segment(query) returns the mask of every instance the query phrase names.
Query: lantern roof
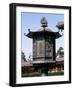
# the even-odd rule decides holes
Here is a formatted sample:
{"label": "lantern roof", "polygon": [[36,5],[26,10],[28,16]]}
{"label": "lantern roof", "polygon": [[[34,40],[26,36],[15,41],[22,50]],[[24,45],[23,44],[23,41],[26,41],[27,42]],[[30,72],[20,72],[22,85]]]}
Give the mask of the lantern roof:
{"label": "lantern roof", "polygon": [[36,33],[36,36],[39,32],[39,34],[43,33],[52,34],[55,38],[56,39],[62,36],[58,33],[60,32],[55,32],[48,28],[45,28],[49,25],[47,25],[48,23],[45,17],[43,17],[40,22],[41,22],[41,27],[43,27],[36,31],[30,31],[30,29],[28,29],[29,33],[25,35],[28,36],[26,37],[33,38],[33,35],[34,37]]}

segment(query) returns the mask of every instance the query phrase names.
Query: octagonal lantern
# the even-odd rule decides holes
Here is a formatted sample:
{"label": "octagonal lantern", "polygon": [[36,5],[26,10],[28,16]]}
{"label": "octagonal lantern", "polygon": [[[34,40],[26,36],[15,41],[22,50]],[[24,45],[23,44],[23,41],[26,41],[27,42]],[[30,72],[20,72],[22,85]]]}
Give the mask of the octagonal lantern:
{"label": "octagonal lantern", "polygon": [[53,32],[51,29],[47,28],[48,24],[47,26],[48,23],[45,17],[44,16],[41,20],[41,26],[42,28],[36,31],[30,31],[29,29],[29,32],[26,36],[29,38],[33,39],[33,61],[40,63],[38,62],[42,63],[40,62],[52,62],[56,60],[55,50],[56,46],[55,48],[56,45],[55,40],[60,37],[62,36],[58,33],[60,32]]}

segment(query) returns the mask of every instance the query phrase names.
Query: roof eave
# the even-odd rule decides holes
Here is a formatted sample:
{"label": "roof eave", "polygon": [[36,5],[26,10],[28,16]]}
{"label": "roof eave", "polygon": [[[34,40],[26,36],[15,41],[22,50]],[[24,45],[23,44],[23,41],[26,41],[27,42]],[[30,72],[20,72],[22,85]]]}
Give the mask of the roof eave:
{"label": "roof eave", "polygon": [[[53,33],[55,35],[55,39],[56,39],[62,36],[59,32],[50,32],[48,33]],[[33,38],[33,34],[37,32],[29,32],[26,36],[30,38]]]}

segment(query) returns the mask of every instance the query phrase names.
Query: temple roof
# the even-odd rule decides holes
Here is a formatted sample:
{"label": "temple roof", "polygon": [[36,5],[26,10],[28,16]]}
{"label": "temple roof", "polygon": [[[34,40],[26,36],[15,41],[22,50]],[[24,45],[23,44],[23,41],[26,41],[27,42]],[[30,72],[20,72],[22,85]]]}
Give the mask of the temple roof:
{"label": "temple roof", "polygon": [[42,60],[38,61],[32,61],[31,64],[42,64],[45,63],[43,64],[48,63],[55,63],[57,61],[51,60],[40,61]]}
{"label": "temple roof", "polygon": [[63,22],[58,22],[56,26],[59,30],[60,29],[64,30],[64,22],[62,21]]}

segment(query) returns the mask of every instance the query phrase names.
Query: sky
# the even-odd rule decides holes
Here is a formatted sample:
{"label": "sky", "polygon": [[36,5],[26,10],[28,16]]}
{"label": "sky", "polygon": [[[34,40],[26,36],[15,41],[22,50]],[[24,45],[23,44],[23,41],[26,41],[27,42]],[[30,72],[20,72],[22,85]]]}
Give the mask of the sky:
{"label": "sky", "polygon": [[[57,32],[58,30],[56,26],[59,21],[64,21],[64,15],[63,14],[59,14],[45,13],[34,13],[26,12],[22,12],[21,15],[21,40],[22,38],[21,42],[22,40],[21,47],[22,50],[25,54],[27,60],[30,54],[31,56],[33,52],[32,49],[33,51],[32,39],[29,38],[24,35],[25,32],[27,34],[28,33],[28,29],[30,29],[30,31],[36,31],[41,28],[41,24],[40,21],[45,15],[46,20],[47,18],[48,25],[48,29],[49,27],[52,31]],[[56,40],[56,52],[60,46],[64,47],[64,36],[61,37],[57,39]]]}

